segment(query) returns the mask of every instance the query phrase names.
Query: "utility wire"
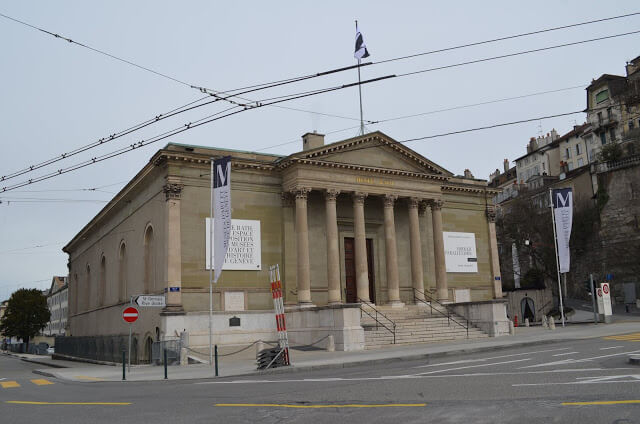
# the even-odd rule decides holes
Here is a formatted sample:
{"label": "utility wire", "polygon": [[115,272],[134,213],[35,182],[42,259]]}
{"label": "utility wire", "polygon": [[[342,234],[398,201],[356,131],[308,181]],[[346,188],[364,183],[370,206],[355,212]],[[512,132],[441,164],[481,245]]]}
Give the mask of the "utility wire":
{"label": "utility wire", "polygon": [[46,180],[112,158],[189,130],[239,113],[283,102],[344,89],[356,86],[360,84],[365,84],[379,81],[395,77],[393,75],[389,75],[359,82],[346,84],[329,88],[284,96],[275,97],[266,101],[256,102],[256,106],[249,108],[241,108],[237,106],[233,106],[217,113],[168,131],[149,139],[138,142],[104,155],[95,157],[88,160],[54,172],[37,177],[9,186],[3,187],[0,192],[6,192],[38,182]]}

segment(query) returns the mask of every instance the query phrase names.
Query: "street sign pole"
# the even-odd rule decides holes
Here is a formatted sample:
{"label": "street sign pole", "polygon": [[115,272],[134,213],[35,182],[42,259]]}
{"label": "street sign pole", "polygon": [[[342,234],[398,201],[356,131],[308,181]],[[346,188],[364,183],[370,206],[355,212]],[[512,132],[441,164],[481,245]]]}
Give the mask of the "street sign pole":
{"label": "street sign pole", "polygon": [[[130,373],[131,359],[131,349],[132,329],[132,323],[130,323],[129,325],[129,329],[128,348],[128,373]],[[130,304],[132,307],[133,303],[133,296],[131,296],[130,299]]]}
{"label": "street sign pole", "polygon": [[596,291],[593,276],[593,274],[590,274],[590,288],[592,301],[594,317],[594,322],[597,326],[598,320],[598,312],[596,306]]}
{"label": "street sign pole", "polygon": [[128,370],[130,373],[131,357],[131,350],[132,330],[132,326],[134,322],[138,319],[139,313],[137,309],[133,305],[133,296],[131,296],[130,301],[130,306],[124,309],[122,314],[123,320],[129,324],[128,352]]}

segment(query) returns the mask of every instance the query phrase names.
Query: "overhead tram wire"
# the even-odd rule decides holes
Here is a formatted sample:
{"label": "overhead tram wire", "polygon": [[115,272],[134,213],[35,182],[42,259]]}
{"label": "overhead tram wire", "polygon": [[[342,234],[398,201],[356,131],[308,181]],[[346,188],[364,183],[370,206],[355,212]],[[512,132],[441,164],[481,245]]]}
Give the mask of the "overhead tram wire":
{"label": "overhead tram wire", "polygon": [[[545,47],[536,49],[532,49],[508,54],[479,59],[415,71],[400,74],[381,77],[383,79],[403,77],[440,70],[472,64],[479,63],[543,51],[609,39],[640,33],[640,30],[600,37],[591,39]],[[102,139],[87,146],[77,149],[77,152],[66,153],[49,160],[13,173],[5,176],[0,177],[0,181],[4,181],[40,168],[67,158],[68,157],[82,152],[98,146],[110,140]],[[252,104],[241,104],[233,102],[236,106],[241,106],[245,108],[254,108],[262,106],[259,101],[250,101]],[[325,93],[323,89],[313,91],[309,91],[310,95]],[[227,99],[217,95],[216,98],[207,104]],[[268,100],[283,98],[287,96],[281,96],[272,98]],[[194,109],[200,106],[193,106],[183,111]],[[261,89],[252,89],[240,94],[252,91],[256,91]],[[371,82],[379,80],[380,78],[367,81]],[[160,119],[165,119],[169,117],[168,115]],[[375,123],[375,121],[370,121],[370,123]],[[173,114],[182,112],[182,111]]]}
{"label": "overhead tram wire", "polygon": [[266,99],[256,102],[256,106],[251,108],[240,108],[237,106],[233,106],[217,113],[186,124],[145,140],[138,142],[117,150],[62,169],[9,186],[3,187],[0,193],[8,192],[12,190],[56,177],[103,161],[130,152],[134,150],[192,129],[239,113],[283,102],[349,88],[361,84],[365,84],[379,81],[394,77],[394,75],[389,75],[358,82],[345,84],[324,89],[316,90],[285,96],[280,96]]}

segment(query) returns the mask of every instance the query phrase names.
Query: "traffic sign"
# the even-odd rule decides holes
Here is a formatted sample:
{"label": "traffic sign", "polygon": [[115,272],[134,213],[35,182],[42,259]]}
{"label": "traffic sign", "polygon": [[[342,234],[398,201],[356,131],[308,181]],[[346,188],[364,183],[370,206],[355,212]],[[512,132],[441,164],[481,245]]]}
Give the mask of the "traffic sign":
{"label": "traffic sign", "polygon": [[609,292],[609,285],[608,283],[604,283],[603,285],[602,283],[602,289],[604,294],[608,294]]}
{"label": "traffic sign", "polygon": [[138,306],[145,307],[166,307],[165,296],[163,295],[141,295],[136,297],[135,302]]}
{"label": "traffic sign", "polygon": [[603,293],[602,294],[602,290],[603,289],[599,288],[598,287],[597,292],[598,297],[602,297]]}
{"label": "traffic sign", "polygon": [[138,314],[139,316],[138,310],[134,307],[128,307],[123,310],[122,316],[125,322],[132,323],[135,322],[138,318]]}

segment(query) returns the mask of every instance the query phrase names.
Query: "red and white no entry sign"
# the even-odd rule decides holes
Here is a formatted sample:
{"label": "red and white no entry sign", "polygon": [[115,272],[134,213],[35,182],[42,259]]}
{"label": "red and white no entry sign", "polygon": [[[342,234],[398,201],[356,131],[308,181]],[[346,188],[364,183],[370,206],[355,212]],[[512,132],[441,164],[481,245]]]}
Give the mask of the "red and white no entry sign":
{"label": "red and white no entry sign", "polygon": [[128,307],[123,310],[122,316],[125,322],[131,323],[135,322],[138,318],[139,313],[137,309],[133,307]]}
{"label": "red and white no entry sign", "polygon": [[604,294],[608,294],[609,292],[609,284],[606,284],[606,283],[602,285],[602,289],[604,293]]}
{"label": "red and white no entry sign", "polygon": [[597,290],[597,294],[600,298],[601,297],[603,296],[602,291],[602,290],[603,289],[599,288]]}

